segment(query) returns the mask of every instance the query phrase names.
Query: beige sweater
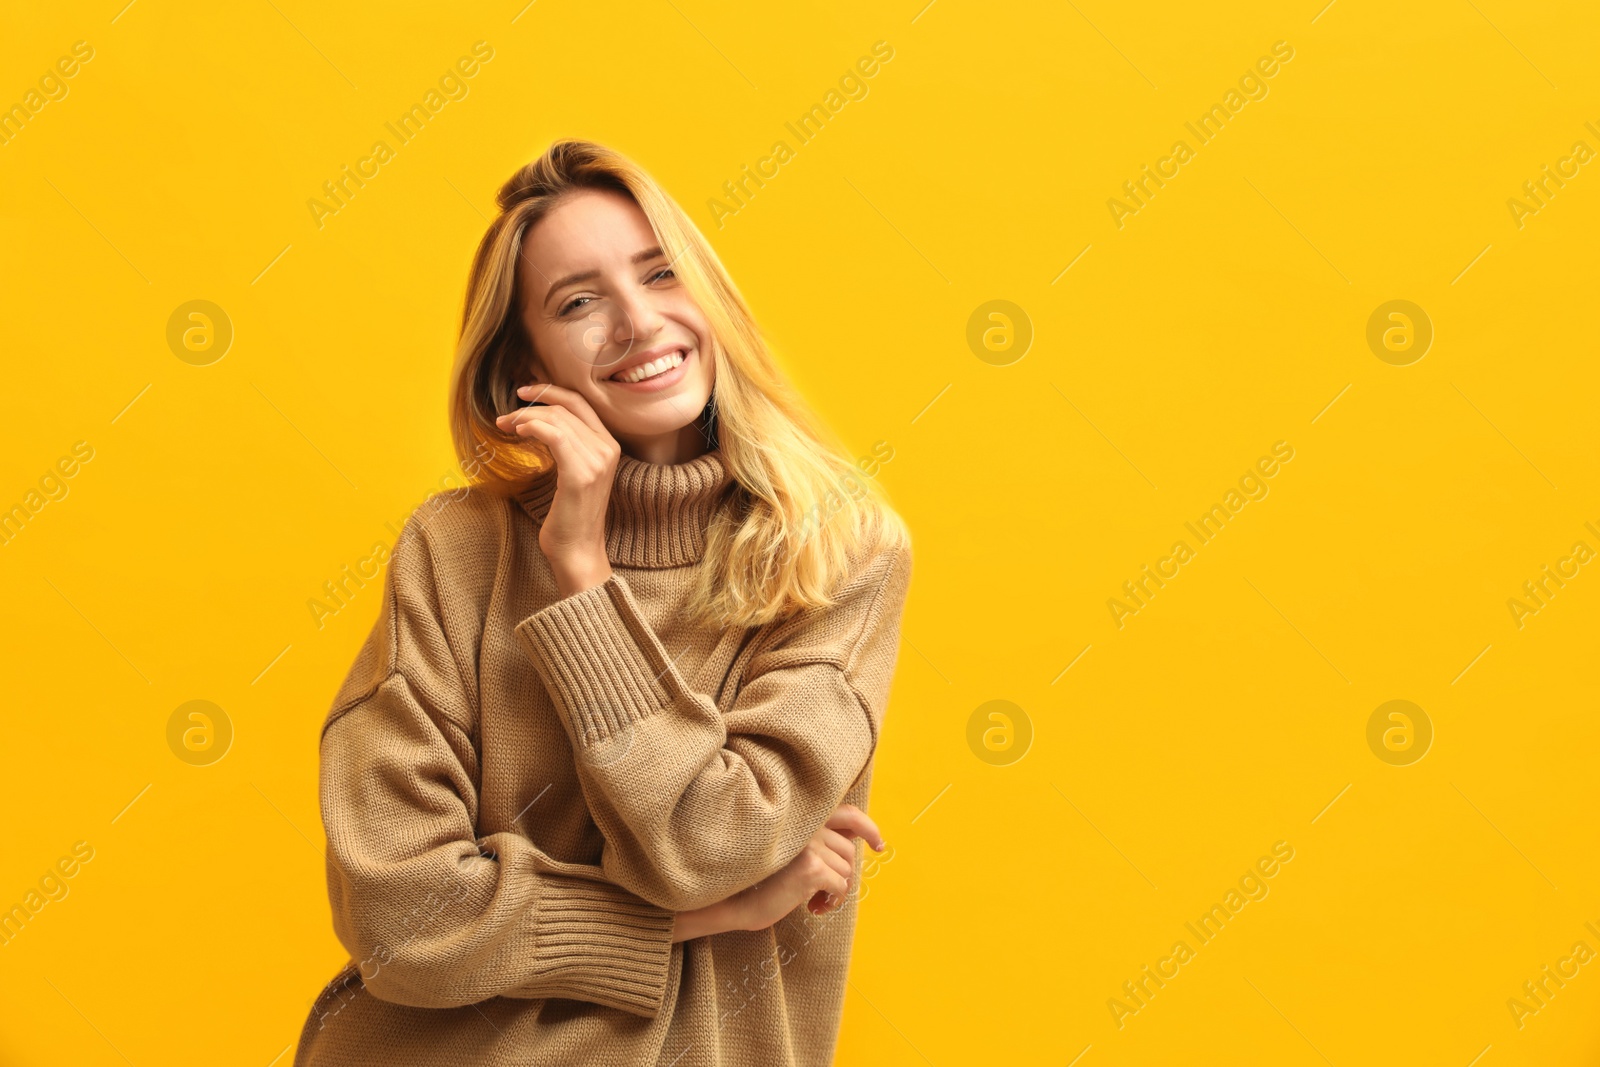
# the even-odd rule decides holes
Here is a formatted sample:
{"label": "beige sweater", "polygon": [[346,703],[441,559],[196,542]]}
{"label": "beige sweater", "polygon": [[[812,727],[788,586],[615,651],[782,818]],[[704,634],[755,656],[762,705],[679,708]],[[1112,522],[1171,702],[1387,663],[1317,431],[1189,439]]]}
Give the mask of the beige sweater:
{"label": "beige sweater", "polygon": [[555,493],[554,471],[509,501],[477,488],[433,495],[410,517],[391,554],[381,613],[322,725],[320,790],[334,931],[352,958],[318,997],[302,1029],[295,1066],[368,1064],[735,1065],[822,1065],[831,1062],[843,999],[858,898],[820,918],[800,906],[772,928],[671,942],[675,913],[718,902],[782,869],[842,801],[867,809],[872,763],[890,689],[911,565],[909,547],[860,562],[835,606],[758,629],[714,631],[688,626],[676,609],[703,554],[706,525],[732,485],[719,452],[662,466],[622,456],[607,517],[607,551],[614,573],[604,584],[561,599],[536,535]]}

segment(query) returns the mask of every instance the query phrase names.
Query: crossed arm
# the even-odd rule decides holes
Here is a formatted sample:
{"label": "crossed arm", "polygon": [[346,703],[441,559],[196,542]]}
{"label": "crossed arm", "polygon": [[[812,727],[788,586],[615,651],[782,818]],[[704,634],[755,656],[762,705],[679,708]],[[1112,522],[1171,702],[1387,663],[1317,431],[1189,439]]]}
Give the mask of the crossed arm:
{"label": "crossed arm", "polygon": [[454,1007],[498,996],[577,999],[652,1016],[664,997],[673,942],[739,925],[724,901],[782,868],[821,827],[870,756],[888,689],[882,649],[892,657],[908,557],[875,571],[842,603],[855,605],[843,655],[817,619],[800,620],[758,653],[733,710],[722,716],[708,698],[690,690],[641,619],[621,578],[561,601],[519,624],[518,633],[547,680],[562,679],[552,693],[577,747],[600,741],[586,689],[622,695],[641,743],[613,765],[577,760],[582,786],[607,843],[600,866],[556,861],[515,831],[476,837],[478,765],[470,733],[470,700],[445,634],[426,531],[407,529],[392,554],[383,610],[326,719],[321,742],[321,808],[328,839],[327,870],[335,933],[361,967],[365,987],[379,998],[416,1006]]}
{"label": "crossed arm", "polygon": [[767,878],[793,859],[834,811],[871,758],[883,717],[897,651],[899,621],[911,574],[909,547],[879,555],[843,585],[832,608],[805,611],[767,634],[745,668],[733,706],[724,713],[709,695],[696,691],[676,665],[682,650],[667,648],[646,620],[625,577],[614,573],[605,582],[552,603],[516,626],[516,638],[536,664],[575,749],[577,774],[592,814],[606,841],[600,866],[615,883],[662,907],[685,910],[707,906]]}

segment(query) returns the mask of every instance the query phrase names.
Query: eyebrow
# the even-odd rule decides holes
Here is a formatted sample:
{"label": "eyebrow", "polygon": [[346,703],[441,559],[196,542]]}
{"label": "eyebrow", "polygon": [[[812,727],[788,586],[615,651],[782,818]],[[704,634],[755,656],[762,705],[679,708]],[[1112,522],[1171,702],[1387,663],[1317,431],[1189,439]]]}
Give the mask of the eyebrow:
{"label": "eyebrow", "polygon": [[[553,282],[547,292],[543,306],[548,307],[552,297],[559,291],[571,285],[598,277],[600,273],[597,269],[569,274]],[[664,256],[663,250],[658,246],[653,246],[632,255],[630,262],[636,264]]]}

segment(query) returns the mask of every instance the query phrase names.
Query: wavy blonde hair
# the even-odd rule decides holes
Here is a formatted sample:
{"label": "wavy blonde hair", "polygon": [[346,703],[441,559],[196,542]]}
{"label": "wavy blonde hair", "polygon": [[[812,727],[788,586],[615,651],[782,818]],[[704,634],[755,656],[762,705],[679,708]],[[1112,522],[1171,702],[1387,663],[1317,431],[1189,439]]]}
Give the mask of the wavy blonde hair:
{"label": "wavy blonde hair", "polygon": [[514,390],[529,368],[533,348],[521,322],[518,289],[521,244],[528,229],[568,195],[586,188],[626,194],[647,216],[660,246],[709,323],[717,376],[708,421],[713,447],[719,448],[734,483],[709,525],[704,557],[685,609],[700,620],[722,626],[758,626],[806,607],[827,607],[854,569],[879,553],[910,545],[907,526],[786,380],[737,287],[697,226],[649,174],[621,154],[593,142],[561,139],[504,183],[496,197],[500,211],[478,245],[469,275],[449,399],[451,434],[458,457],[480,487],[510,497],[554,463],[544,444],[519,438],[514,449],[494,419],[522,405]]}

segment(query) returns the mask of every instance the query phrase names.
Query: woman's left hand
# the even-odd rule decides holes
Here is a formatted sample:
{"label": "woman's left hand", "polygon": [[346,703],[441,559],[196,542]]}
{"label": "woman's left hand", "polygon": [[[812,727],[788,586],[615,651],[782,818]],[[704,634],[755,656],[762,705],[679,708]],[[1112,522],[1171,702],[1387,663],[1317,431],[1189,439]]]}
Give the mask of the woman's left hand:
{"label": "woman's left hand", "polygon": [[532,438],[544,444],[556,462],[557,491],[539,533],[540,546],[550,563],[562,598],[602,583],[612,575],[605,548],[605,522],[621,448],[582,395],[570,389],[542,382],[518,388],[519,397],[545,406],[525,406],[496,419],[500,429],[515,436]]}

